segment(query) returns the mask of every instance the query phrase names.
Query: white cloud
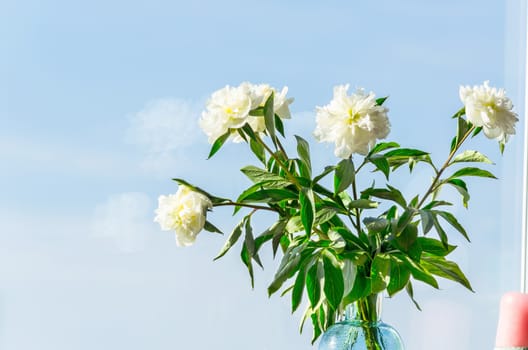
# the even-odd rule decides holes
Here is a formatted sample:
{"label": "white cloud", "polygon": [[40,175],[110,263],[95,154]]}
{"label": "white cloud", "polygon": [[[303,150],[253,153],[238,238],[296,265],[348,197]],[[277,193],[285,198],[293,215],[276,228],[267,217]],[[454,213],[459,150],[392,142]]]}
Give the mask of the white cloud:
{"label": "white cloud", "polygon": [[98,205],[95,209],[92,228],[94,236],[111,239],[115,244],[118,249],[124,252],[133,252],[142,250],[148,239],[155,231],[153,221],[153,212],[152,203],[149,197],[145,193],[130,192],[112,195],[103,203]]}
{"label": "white cloud", "polygon": [[168,98],[149,101],[142,110],[131,116],[129,127],[126,134],[126,141],[140,147],[143,151],[145,157],[141,166],[146,170],[158,172],[173,168],[180,163],[188,161],[187,152],[190,146],[194,144],[199,136],[198,124],[199,110],[191,102],[179,99]]}

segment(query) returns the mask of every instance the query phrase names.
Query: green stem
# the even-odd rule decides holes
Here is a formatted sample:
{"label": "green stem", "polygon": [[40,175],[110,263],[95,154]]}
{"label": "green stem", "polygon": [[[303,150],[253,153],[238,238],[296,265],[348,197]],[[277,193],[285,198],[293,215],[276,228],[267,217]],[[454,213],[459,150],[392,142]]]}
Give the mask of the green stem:
{"label": "green stem", "polygon": [[419,203],[416,208],[418,209],[422,207],[427,198],[435,191],[441,176],[450,164],[451,160],[464,142],[474,130],[476,126],[472,126],[466,133],[462,138],[456,145],[450,153],[447,159],[442,166],[438,171],[432,183]]}
{"label": "green stem", "polygon": [[[356,221],[355,225],[358,232],[358,236],[361,231],[361,220],[360,218],[361,212],[359,208],[355,208],[355,213]],[[357,188],[356,183],[356,173],[354,170],[354,177],[352,182],[353,198],[354,200],[358,200]],[[353,164],[352,158],[351,160],[352,164]]]}
{"label": "green stem", "polygon": [[356,169],[355,173],[357,174],[363,167],[364,166],[368,163],[367,160],[367,158],[365,158],[360,166]]}
{"label": "green stem", "polygon": [[286,152],[278,137],[276,137],[275,141],[277,145],[279,150],[286,156]]}
{"label": "green stem", "polygon": [[[276,153],[272,151],[266,143],[257,135],[256,134],[256,139],[275,160],[284,171],[288,179],[299,189],[303,188],[302,187],[292,174],[289,171],[289,170],[279,157],[277,157]],[[287,155],[281,145],[280,149],[280,153],[281,151],[287,159]]]}
{"label": "green stem", "polygon": [[379,317],[377,308],[377,304],[378,294],[373,294],[361,299],[356,302],[357,311],[357,316],[356,316],[359,320],[364,331],[365,337],[365,343],[367,350],[382,350],[381,346],[378,340],[378,331],[376,327],[376,323],[379,322]]}

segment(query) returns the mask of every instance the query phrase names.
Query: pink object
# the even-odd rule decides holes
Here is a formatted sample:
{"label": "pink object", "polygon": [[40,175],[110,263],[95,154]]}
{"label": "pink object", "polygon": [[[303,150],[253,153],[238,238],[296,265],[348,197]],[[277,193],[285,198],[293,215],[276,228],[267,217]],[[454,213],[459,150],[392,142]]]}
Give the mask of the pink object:
{"label": "pink object", "polygon": [[517,292],[510,292],[503,295],[500,305],[500,311],[496,339],[496,348],[521,347],[528,347],[528,294],[525,294]]}

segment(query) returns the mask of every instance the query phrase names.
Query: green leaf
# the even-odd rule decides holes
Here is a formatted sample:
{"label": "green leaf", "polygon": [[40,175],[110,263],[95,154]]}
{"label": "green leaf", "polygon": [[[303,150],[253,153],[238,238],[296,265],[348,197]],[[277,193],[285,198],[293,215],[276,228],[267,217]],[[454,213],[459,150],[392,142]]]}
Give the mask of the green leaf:
{"label": "green leaf", "polygon": [[288,287],[283,290],[280,296],[283,297],[288,293],[292,291],[294,286],[292,285]]}
{"label": "green leaf", "polygon": [[463,107],[455,113],[452,117],[452,119],[459,118],[465,115],[465,107]]}
{"label": "green leaf", "polygon": [[493,164],[491,160],[480,152],[472,150],[468,150],[458,155],[453,158],[452,163],[465,162],[480,162],[484,163]]}
{"label": "green leaf", "polygon": [[414,279],[419,280],[428,284],[437,289],[439,288],[438,283],[431,273],[425,269],[419,264],[414,261],[409,257],[403,254],[401,257],[402,260],[409,269]]}
{"label": "green leaf", "polygon": [[[302,179],[306,181],[310,181],[311,175],[311,171],[308,167],[305,162],[304,162],[300,159],[295,159],[294,161],[297,166],[297,167],[299,170],[300,177],[296,177],[299,179]],[[294,171],[289,170],[293,173]]]}
{"label": "green leaf", "polygon": [[445,258],[431,255],[424,255],[422,259],[422,264],[432,273],[436,275],[459,283],[468,289],[473,291],[470,283],[467,278],[456,263],[451,261],[446,260]]}
{"label": "green leaf", "polygon": [[338,212],[335,208],[327,207],[323,207],[318,209],[317,209],[315,213],[316,217],[314,221],[314,225],[320,225],[332,219]]}
{"label": "green leaf", "polygon": [[457,145],[457,137],[455,137],[457,136],[453,137],[450,145],[450,152],[453,152],[455,149]]}
{"label": "green leaf", "polygon": [[269,240],[269,237],[273,237],[277,234],[282,234],[288,220],[287,218],[280,218],[280,219],[263,232],[256,238],[256,240],[263,239],[266,241]]}
{"label": "green leaf", "polygon": [[386,289],[390,279],[390,270],[391,264],[390,259],[390,255],[381,253],[376,255],[372,263],[371,272],[371,290],[372,294],[378,293]]}
{"label": "green leaf", "polygon": [[438,240],[432,238],[422,237],[418,237],[418,241],[423,251],[430,254],[438,256],[445,256],[452,252],[457,246],[450,245],[446,248],[442,242]]}
{"label": "green leaf", "polygon": [[353,200],[349,202],[347,206],[350,210],[352,208],[367,209],[373,209],[378,207],[379,206],[379,202],[369,200],[365,199],[360,199],[358,200]]}
{"label": "green leaf", "polygon": [[322,173],[313,178],[313,183],[317,183],[318,182],[327,175],[336,169],[336,167],[334,166],[326,166]]}
{"label": "green leaf", "polygon": [[236,129],[236,131],[242,139],[246,142],[248,142],[248,139],[246,135],[241,128],[237,128],[239,129]]}
{"label": "green leaf", "polygon": [[[345,264],[347,260],[355,267],[359,266],[363,266],[368,260],[369,258],[368,254],[364,251],[346,251],[341,254],[341,255],[345,262]],[[349,283],[354,281],[345,281],[345,283]]]}
{"label": "green leaf", "polygon": [[244,197],[240,198],[240,201],[245,202],[261,202],[268,203],[279,202],[285,200],[290,200],[297,199],[298,195],[294,192],[290,190],[282,189],[262,189],[249,194]]}
{"label": "green leaf", "polygon": [[248,219],[246,220],[245,229],[245,245],[251,258],[256,261],[259,266],[263,267],[262,263],[260,260],[260,258],[257,253],[256,243],[254,238],[250,220],[251,217],[248,216]]}
{"label": "green leaf", "polygon": [[210,222],[206,220],[204,225],[204,229],[207,231],[215,233],[223,234],[223,232],[211,223]]}
{"label": "green leaf", "polygon": [[453,204],[449,202],[443,201],[431,201],[431,202],[422,208],[425,210],[429,210],[435,207],[440,206],[452,206]]}
{"label": "green leaf", "polygon": [[267,170],[256,167],[251,165],[242,168],[241,170],[249,179],[255,183],[275,182],[276,183],[282,185],[285,187],[291,184],[288,180],[276,174],[268,172]]}
{"label": "green leaf", "polygon": [[292,302],[292,314],[296,311],[300,304],[302,300],[302,296],[304,288],[305,282],[305,277],[306,273],[304,269],[300,269],[295,280],[294,287],[293,285],[291,304]]}
{"label": "green leaf", "polygon": [[311,307],[309,305],[305,310],[301,319],[299,327],[299,332],[302,333],[303,331],[304,324],[308,318],[312,313],[313,311]]}
{"label": "green leaf", "polygon": [[451,185],[452,186],[461,194],[464,207],[468,208],[468,204],[470,197],[466,184],[463,180],[451,178],[446,181],[446,183]]}
{"label": "green leaf", "polygon": [[409,172],[410,170],[411,174],[417,162],[416,158],[412,157],[408,159]]}
{"label": "green leaf", "polygon": [[472,135],[472,137],[475,137],[476,136],[482,131],[483,127],[476,127]]}
{"label": "green leaf", "polygon": [[289,233],[293,233],[298,232],[304,230],[304,227],[300,215],[295,215],[297,216],[290,217],[287,223],[286,229]]}
{"label": "green leaf", "polygon": [[284,252],[289,248],[291,243],[292,243],[288,235],[282,235],[280,238],[279,242],[279,246],[280,246],[283,252]]}
{"label": "green leaf", "polygon": [[[333,200],[335,199],[323,199],[319,197],[317,197],[316,211],[317,210],[325,208],[331,208],[343,214],[347,213],[349,212],[345,210],[346,208],[342,205],[339,203],[335,203],[338,202]],[[318,192],[314,190],[314,196]]]}
{"label": "green leaf", "polygon": [[417,204],[418,206],[419,199],[419,195],[416,195],[416,196],[412,198],[413,199],[409,202],[409,206],[413,208],[416,208]]}
{"label": "green leaf", "polygon": [[[324,200],[324,201],[327,206],[331,206],[342,211],[346,209],[345,205],[343,204],[341,199],[339,197],[335,197],[333,193],[319,184],[313,184],[312,182],[312,188],[314,192],[315,193],[320,194],[329,198],[331,198],[331,200]],[[341,192],[344,193],[346,192]]]}
{"label": "green leaf", "polygon": [[417,228],[415,224],[411,224],[405,226],[399,235],[396,237],[395,242],[400,250],[409,253],[414,246],[416,242],[418,236],[418,232]]}
{"label": "green leaf", "polygon": [[246,135],[250,137],[250,140],[257,141],[258,141],[258,138],[253,129],[248,123],[246,123],[242,126],[241,130],[242,129]]}
{"label": "green leaf", "polygon": [[[356,265],[355,261],[356,257],[350,258],[344,254],[341,256],[343,264],[342,270],[344,283],[344,295],[345,299],[343,299],[343,305],[346,305],[346,296],[351,292],[356,273],[357,266],[363,266],[363,264],[358,264]],[[351,254],[352,252],[347,254]],[[365,255],[367,254],[363,252]]]}
{"label": "green leaf", "polygon": [[424,209],[425,210],[420,210],[420,214],[422,223],[422,229],[424,234],[426,234],[430,231],[433,226],[433,224],[434,218],[432,213],[428,210]]}
{"label": "green leaf", "polygon": [[265,232],[255,238],[255,250],[258,252],[263,245],[267,242],[273,239],[273,234],[270,234],[267,229]]}
{"label": "green leaf", "polygon": [[391,256],[391,260],[390,279],[389,283],[387,287],[387,292],[391,297],[406,287],[409,281],[411,273],[409,269],[405,266],[403,262],[395,257]]}
{"label": "green leaf", "polygon": [[327,329],[336,322],[336,313],[340,311],[338,310],[334,310],[331,308],[323,308],[324,311],[325,309],[326,317],[324,323],[324,328],[322,329]]}
{"label": "green leaf", "polygon": [[312,189],[303,187],[299,193],[300,213],[302,223],[306,233],[309,237],[311,234],[312,228],[316,212],[315,211],[315,206],[313,193]]}
{"label": "green leaf", "polygon": [[317,305],[321,297],[321,285],[322,265],[320,261],[318,261],[311,266],[307,273],[306,280],[306,288],[310,304],[314,309]]}
{"label": "green leaf", "polygon": [[387,188],[390,190],[394,197],[394,201],[404,207],[407,207],[407,203],[402,194],[398,189],[387,184]]}
{"label": "green leaf", "polygon": [[273,110],[274,102],[274,93],[272,92],[266,101],[264,107],[264,116],[266,129],[272,140],[273,140],[274,144],[276,144],[275,126],[274,109]]}
{"label": "green leaf", "polygon": [[386,220],[390,221],[393,219],[395,219],[397,214],[398,210],[397,206],[393,205],[385,212],[385,216]]}
{"label": "green leaf", "polygon": [[345,227],[333,227],[332,230],[333,230],[343,237],[350,245],[360,249],[363,250],[367,250],[369,247],[356,236]]}
{"label": "green leaf", "polygon": [[470,128],[467,121],[460,117],[458,119],[457,135],[456,142],[457,147],[459,144],[460,146],[460,143]]}
{"label": "green leaf", "polygon": [[493,174],[488,171],[482,169],[471,167],[467,167],[459,170],[454,173],[450,178],[451,179],[457,178],[463,176],[473,176],[489,178],[497,179]]}
{"label": "green leaf", "polygon": [[344,289],[344,283],[342,271],[340,266],[335,258],[331,259],[328,255],[323,255],[324,275],[324,293],[328,302],[332,309],[337,310],[340,304],[343,297]]}
{"label": "green leaf", "polygon": [[439,236],[443,245],[447,248],[449,246],[448,242],[448,238],[447,234],[440,224],[436,216],[434,216],[433,219],[433,224],[437,233]]}
{"label": "green leaf", "polygon": [[330,243],[329,247],[332,248],[335,253],[340,254],[343,252],[346,245],[347,244],[344,238],[336,232],[332,230],[327,230],[327,234],[331,242]]}
{"label": "green leaf", "polygon": [[383,155],[387,158],[396,157],[417,157],[427,155],[430,153],[415,149],[403,148],[399,148],[394,150],[393,150],[386,153]]}
{"label": "green leaf", "polygon": [[250,139],[250,148],[251,150],[260,161],[265,165],[266,163],[266,159],[265,150],[261,143],[255,141],[252,139]]}
{"label": "green leaf", "polygon": [[273,255],[275,257],[280,241],[285,232],[284,233],[288,220],[287,218],[282,218],[261,234],[256,240],[256,244],[258,244],[260,236],[261,237],[265,237],[269,235],[271,235],[272,239],[272,243]]}
{"label": "green leaf", "polygon": [[[262,184],[258,183],[260,184],[255,184],[252,186],[243,191],[239,196],[237,200],[238,203],[242,202],[242,200],[251,194],[261,190],[262,188]],[[233,215],[234,215],[243,207],[239,206],[235,206],[234,209]],[[265,184],[268,185],[268,183]]]}
{"label": "green leaf", "polygon": [[390,165],[386,158],[384,156],[380,155],[376,155],[369,158],[368,158],[370,162],[374,164],[378,170],[380,170],[385,176],[387,180],[388,180],[390,172]]}
{"label": "green leaf", "polygon": [[384,97],[378,98],[376,100],[376,105],[380,106],[384,104],[383,103],[387,100],[388,96]]}
{"label": "green leaf", "polygon": [[377,233],[382,231],[385,230],[389,222],[387,219],[383,218],[370,217],[366,217],[362,220],[369,233]]}
{"label": "green leaf", "polygon": [[263,107],[258,107],[255,109],[250,111],[249,114],[250,116],[254,116],[256,117],[260,116],[264,116],[264,111]]}
{"label": "green leaf", "polygon": [[318,308],[315,312],[311,314],[311,318],[313,327],[313,335],[311,340],[311,344],[313,345],[317,339],[322,333],[322,329],[320,321],[319,321],[321,317],[321,313],[322,313],[324,318],[324,311],[322,308]]}
{"label": "green leaf", "polygon": [[275,126],[277,131],[285,138],[284,125],[281,118],[276,114],[275,115]]}
{"label": "green leaf", "polygon": [[363,269],[358,268],[356,274],[351,292],[344,298],[344,304],[348,304],[355,301],[365,297],[371,294],[371,279],[365,276]]}
{"label": "green leaf", "polygon": [[411,281],[410,280],[406,286],[406,290],[408,295],[414,304],[416,308],[420,311],[422,311],[420,306],[414,298],[414,293]]}
{"label": "green leaf", "polygon": [[334,193],[339,194],[350,186],[353,182],[355,178],[355,171],[353,163],[351,159],[344,159],[339,162],[337,166],[335,171],[334,182]]}
{"label": "green leaf", "polygon": [[350,207],[349,206],[352,201],[352,199],[348,193],[349,192],[343,191],[340,193],[336,195],[335,197],[333,193],[329,198],[332,198],[336,200],[341,202],[338,204],[343,204],[344,207],[348,209],[350,209]]}
{"label": "green leaf", "polygon": [[217,257],[213,259],[216,260],[220,258],[226,254],[229,250],[237,241],[240,237],[242,233],[242,227],[246,221],[246,217],[244,217],[244,219],[237,224],[228,238]]}
{"label": "green leaf", "polygon": [[394,142],[383,142],[376,144],[369,153],[367,157],[369,157],[374,154],[378,153],[384,150],[391,148],[396,148],[401,146],[398,143]]}
{"label": "green leaf", "polygon": [[207,159],[210,159],[214,154],[218,152],[218,151],[223,145],[229,137],[231,133],[231,130],[228,130],[227,132],[216,139],[213,144]]}
{"label": "green leaf", "polygon": [[292,276],[297,269],[301,258],[301,252],[305,247],[302,245],[288,249],[282,258],[281,263],[274,277],[274,279],[268,288],[268,295],[270,296],[280,289],[283,284],[286,280]]}
{"label": "green leaf", "polygon": [[448,212],[442,211],[435,211],[436,214],[440,216],[464,236],[469,243],[471,241],[470,240],[466,231],[463,227],[458,221],[454,215]]}
{"label": "green leaf", "polygon": [[402,214],[398,219],[397,226],[397,231],[393,233],[397,235],[409,225],[417,211],[413,208],[411,207],[407,207]]}
{"label": "green leaf", "polygon": [[306,166],[309,171],[308,177],[311,177],[311,166],[310,151],[308,142],[301,137],[296,135],[295,136],[295,137],[297,141],[297,152],[301,160]]}
{"label": "green leaf", "polygon": [[254,288],[254,275],[253,268],[251,260],[250,253],[249,253],[246,245],[245,244],[242,248],[241,253],[241,259],[245,266],[247,267],[249,275],[250,275],[251,287]]}
{"label": "green leaf", "polygon": [[266,165],[266,169],[274,173],[279,173],[279,167],[276,161],[273,156],[270,156],[268,160]]}
{"label": "green leaf", "polygon": [[404,208],[408,206],[403,196],[400,191],[393,187],[389,186],[388,185],[388,189],[376,188],[368,188],[362,192],[362,196],[373,197],[390,200],[395,202]]}

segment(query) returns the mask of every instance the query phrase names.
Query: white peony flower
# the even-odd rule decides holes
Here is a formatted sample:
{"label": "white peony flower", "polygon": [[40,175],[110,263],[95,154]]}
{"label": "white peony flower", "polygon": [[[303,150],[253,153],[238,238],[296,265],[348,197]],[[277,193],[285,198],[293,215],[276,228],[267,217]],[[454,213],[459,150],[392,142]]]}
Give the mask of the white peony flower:
{"label": "white peony flower", "polygon": [[[249,116],[249,111],[263,106],[273,91],[274,93],[274,111],[281,118],[286,119],[291,117],[289,109],[289,105],[293,102],[293,98],[286,98],[288,88],[284,87],[279,93],[267,84],[262,84],[256,85],[246,82],[237,87],[232,87],[228,86],[215,92],[209,100],[200,120],[200,126],[207,136],[211,145],[219,137],[226,133],[230,129],[240,128],[247,122],[255,132],[265,132],[265,122],[263,117]],[[240,142],[243,140],[238,133],[233,132],[230,139],[236,142]]]}
{"label": "white peony flower", "polygon": [[471,86],[461,86],[459,91],[460,97],[465,106],[467,120],[477,127],[482,127],[485,135],[491,139],[497,139],[501,142],[507,142],[509,135],[515,134],[515,123],[518,121],[517,114],[512,111],[513,106],[512,102],[505,94],[504,89],[490,88],[489,81],[485,81],[483,85],[470,87]]}
{"label": "white peony flower", "polygon": [[247,87],[242,85],[238,87],[227,86],[213,93],[206,106],[206,111],[203,112],[199,124],[202,129],[208,137],[208,141],[212,144],[219,137],[226,133],[229,129],[240,128],[247,122],[251,105],[250,95]]}
{"label": "white peony flower", "polygon": [[390,124],[387,115],[388,109],[382,106],[377,105],[374,93],[366,94],[363,89],[359,89],[350,95],[346,94],[350,85],[340,85],[335,87],[333,100],[327,105],[323,107],[317,107],[316,120],[317,124],[314,135],[319,142],[334,142],[336,147],[334,152],[336,156],[344,159],[349,157],[354,153],[366,155],[370,149],[375,145],[377,139],[384,139],[389,134],[390,128]]}
{"label": "white peony flower", "polygon": [[[273,91],[274,95],[274,103],[273,105],[274,113],[283,119],[288,119],[292,117],[288,106],[293,102],[294,98],[285,98],[288,91],[288,87],[284,87],[279,94],[276,89],[267,84],[263,84],[255,85],[247,82],[242,84],[249,92],[252,103],[251,109],[253,110],[259,107],[263,107]],[[248,119],[248,123],[255,132],[265,132],[265,122],[263,117],[250,116]]]}
{"label": "white peony flower", "polygon": [[206,211],[212,207],[212,202],[204,195],[194,191],[190,188],[181,184],[176,194],[166,196],[161,195],[158,200],[159,203],[154,221],[159,223],[162,230],[174,230],[176,234],[176,244],[179,246],[189,246],[193,244],[199,232],[203,229],[206,219]]}
{"label": "white peony flower", "polygon": [[250,109],[255,109],[259,107],[263,107],[265,103],[270,96],[273,91],[274,95],[274,112],[280,117],[284,119],[289,119],[291,116],[289,109],[289,105],[293,102],[293,98],[286,99],[286,95],[288,91],[288,87],[284,87],[279,94],[276,89],[272,87],[267,84],[254,85],[250,83],[243,83],[242,85],[246,87],[249,91],[252,102],[252,108]]}

